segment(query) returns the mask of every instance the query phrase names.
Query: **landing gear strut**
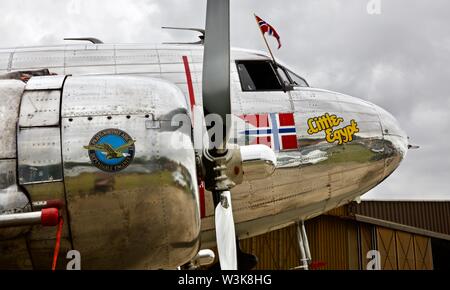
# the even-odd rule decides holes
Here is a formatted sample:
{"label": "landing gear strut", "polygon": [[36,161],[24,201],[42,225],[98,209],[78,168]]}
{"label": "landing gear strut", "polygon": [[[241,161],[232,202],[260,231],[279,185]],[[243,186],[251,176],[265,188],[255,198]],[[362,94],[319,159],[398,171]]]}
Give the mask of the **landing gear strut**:
{"label": "landing gear strut", "polygon": [[309,244],[305,228],[304,221],[300,221],[298,222],[297,223],[297,235],[299,246],[301,258],[301,265],[299,268],[306,270],[309,270],[309,265],[311,262],[311,256]]}

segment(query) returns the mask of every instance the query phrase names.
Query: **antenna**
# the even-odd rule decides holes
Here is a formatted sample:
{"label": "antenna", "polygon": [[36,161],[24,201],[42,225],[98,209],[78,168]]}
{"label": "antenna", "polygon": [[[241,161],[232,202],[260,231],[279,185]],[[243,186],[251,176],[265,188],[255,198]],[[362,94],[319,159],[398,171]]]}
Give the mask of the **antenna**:
{"label": "antenna", "polygon": [[80,38],[64,38],[64,40],[68,40],[83,41],[88,41],[94,44],[103,44],[104,42],[96,38],[90,37],[82,37]]}
{"label": "antenna", "polygon": [[162,27],[162,29],[180,30],[185,31],[191,31],[200,32],[201,34],[202,35],[198,36],[200,40],[196,42],[181,43],[173,42],[167,42],[163,44],[193,44],[197,45],[198,44],[202,45],[204,44],[205,34],[205,29],[195,28],[189,28],[171,27]]}

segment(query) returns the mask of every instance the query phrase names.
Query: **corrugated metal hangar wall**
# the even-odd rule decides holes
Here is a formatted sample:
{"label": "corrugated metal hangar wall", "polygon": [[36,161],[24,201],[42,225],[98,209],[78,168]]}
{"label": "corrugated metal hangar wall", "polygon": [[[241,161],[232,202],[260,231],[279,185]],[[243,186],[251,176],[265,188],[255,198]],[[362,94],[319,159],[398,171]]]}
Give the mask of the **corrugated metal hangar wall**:
{"label": "corrugated metal hangar wall", "polygon": [[[311,220],[305,222],[314,266],[318,269],[339,270],[347,269],[360,270],[365,270],[369,261],[366,256],[369,251],[374,250],[379,251],[381,257],[380,264],[382,270],[414,270],[449,269],[450,261],[445,259],[450,255],[450,202],[368,202],[355,203],[335,210]],[[283,229],[241,241],[241,247],[244,252],[251,253],[257,256],[259,261],[256,269],[296,269],[300,264],[300,255],[297,240],[296,224]]]}

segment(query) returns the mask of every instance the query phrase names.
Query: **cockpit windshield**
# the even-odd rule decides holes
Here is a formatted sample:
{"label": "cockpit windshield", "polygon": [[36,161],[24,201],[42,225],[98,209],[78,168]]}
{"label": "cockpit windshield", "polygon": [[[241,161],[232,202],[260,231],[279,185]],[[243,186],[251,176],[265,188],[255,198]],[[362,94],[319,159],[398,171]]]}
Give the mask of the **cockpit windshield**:
{"label": "cockpit windshield", "polygon": [[293,86],[304,87],[309,87],[309,85],[306,81],[306,80],[289,70],[287,69],[285,69],[288,74],[289,75],[291,79],[291,83]]}

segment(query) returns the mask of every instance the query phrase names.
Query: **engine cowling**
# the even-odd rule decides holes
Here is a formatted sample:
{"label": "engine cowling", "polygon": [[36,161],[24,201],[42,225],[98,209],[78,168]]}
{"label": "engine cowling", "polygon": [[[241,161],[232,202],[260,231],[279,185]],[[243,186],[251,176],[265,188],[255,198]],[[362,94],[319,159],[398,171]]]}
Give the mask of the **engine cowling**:
{"label": "engine cowling", "polygon": [[[189,121],[189,107],[183,93],[174,85],[165,81],[146,77],[124,76],[44,76],[31,78],[23,91],[17,129],[17,183],[25,192],[32,202],[51,200],[62,200],[66,202],[63,215],[66,220],[61,255],[65,257],[65,250],[74,249],[80,252],[83,269],[139,268],[144,269],[173,268],[189,261],[197,254],[199,247],[200,218],[194,151],[191,142],[184,142],[181,148],[176,140],[190,140],[190,125],[174,129],[172,119],[175,114],[185,115]],[[34,226],[28,236],[33,264],[38,268],[50,268],[50,259],[53,248],[54,230]]]}

